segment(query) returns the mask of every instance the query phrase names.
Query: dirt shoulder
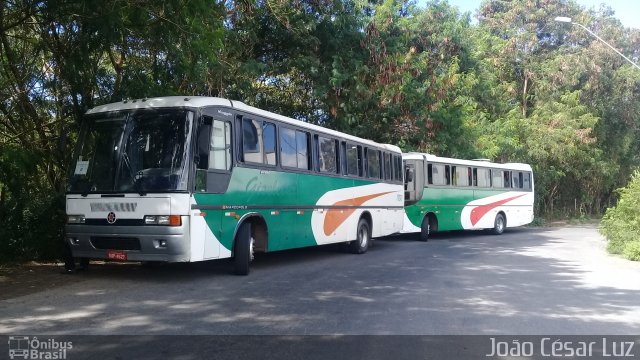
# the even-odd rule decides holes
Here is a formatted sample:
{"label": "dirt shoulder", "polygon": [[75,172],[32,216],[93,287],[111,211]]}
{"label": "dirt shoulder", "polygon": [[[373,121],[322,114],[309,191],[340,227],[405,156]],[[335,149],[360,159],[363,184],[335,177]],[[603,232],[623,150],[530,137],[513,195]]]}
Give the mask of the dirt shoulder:
{"label": "dirt shoulder", "polygon": [[66,285],[68,284],[86,280],[81,277],[63,274],[63,263],[45,263],[29,262],[29,263],[18,265],[0,265],[0,300],[10,299]]}

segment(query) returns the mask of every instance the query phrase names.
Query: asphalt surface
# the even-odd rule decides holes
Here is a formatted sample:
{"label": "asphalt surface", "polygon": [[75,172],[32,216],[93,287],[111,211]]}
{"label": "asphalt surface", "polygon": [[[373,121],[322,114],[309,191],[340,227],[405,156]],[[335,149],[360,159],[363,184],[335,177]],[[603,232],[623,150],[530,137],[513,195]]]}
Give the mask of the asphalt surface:
{"label": "asphalt surface", "polygon": [[263,254],[255,259],[250,276],[242,277],[231,275],[228,260],[186,265],[177,264],[148,268],[133,264],[96,264],[87,272],[64,276],[81,277],[66,285],[27,295],[0,301],[0,334],[50,334],[61,335],[116,334],[120,335],[199,334],[239,335],[353,335],[508,334],[535,335],[640,334],[640,265],[606,254],[604,241],[593,225],[556,228],[531,228],[509,229],[502,237],[477,232],[455,232],[438,234],[425,244],[404,236],[378,240],[364,256],[345,253],[339,245]]}

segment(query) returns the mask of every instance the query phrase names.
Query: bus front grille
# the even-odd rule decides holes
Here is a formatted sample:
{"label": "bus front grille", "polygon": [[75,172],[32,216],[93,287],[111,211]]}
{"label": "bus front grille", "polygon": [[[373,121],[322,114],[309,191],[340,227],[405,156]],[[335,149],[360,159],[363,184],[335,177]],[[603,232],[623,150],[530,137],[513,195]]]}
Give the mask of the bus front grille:
{"label": "bus front grille", "polygon": [[139,239],[135,238],[119,237],[91,237],[91,243],[94,248],[104,250],[140,250],[141,248]]}

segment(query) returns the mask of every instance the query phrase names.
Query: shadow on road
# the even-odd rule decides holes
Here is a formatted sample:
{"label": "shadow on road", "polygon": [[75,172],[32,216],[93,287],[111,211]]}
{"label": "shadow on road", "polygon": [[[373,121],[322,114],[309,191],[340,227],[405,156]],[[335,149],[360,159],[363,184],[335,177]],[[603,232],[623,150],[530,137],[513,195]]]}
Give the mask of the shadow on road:
{"label": "shadow on road", "polygon": [[117,334],[483,334],[631,334],[640,332],[640,289],[637,268],[627,269],[619,276],[635,276],[632,286],[607,282],[596,269],[586,268],[581,262],[576,241],[595,234],[593,228],[573,228],[575,240],[566,239],[566,230],[551,228],[514,228],[500,237],[473,231],[435,234],[429,242],[423,243],[403,236],[378,239],[368,253],[363,255],[347,254],[337,245],[264,254],[256,259],[249,277],[229,276],[230,264],[226,261],[198,263],[187,266],[176,264],[147,268],[132,264],[114,264],[94,265],[88,273],[78,275],[88,280],[49,291],[7,301],[0,308],[0,333]]}

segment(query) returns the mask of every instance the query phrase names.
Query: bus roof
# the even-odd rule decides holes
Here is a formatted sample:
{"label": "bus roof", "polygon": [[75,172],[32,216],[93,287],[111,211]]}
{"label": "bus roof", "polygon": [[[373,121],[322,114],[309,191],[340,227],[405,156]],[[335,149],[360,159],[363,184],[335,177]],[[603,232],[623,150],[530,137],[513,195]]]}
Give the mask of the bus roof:
{"label": "bus roof", "polygon": [[86,114],[91,114],[114,111],[153,108],[184,107],[193,107],[197,108],[211,106],[219,106],[228,107],[273,119],[292,125],[305,128],[311,130],[352,141],[356,141],[363,144],[374,146],[390,151],[399,153],[401,151],[399,147],[389,144],[383,144],[312,124],[267,111],[247,105],[239,101],[234,101],[222,98],[197,96],[168,96],[166,97],[161,97],[142,99],[128,100],[97,106],[89,110]]}
{"label": "bus roof", "polygon": [[496,163],[487,161],[471,160],[467,160],[443,157],[439,157],[431,154],[412,152],[403,154],[403,159],[426,159],[428,162],[443,163],[455,165],[461,165],[482,167],[504,169],[524,171],[532,171],[530,164],[518,163]]}

